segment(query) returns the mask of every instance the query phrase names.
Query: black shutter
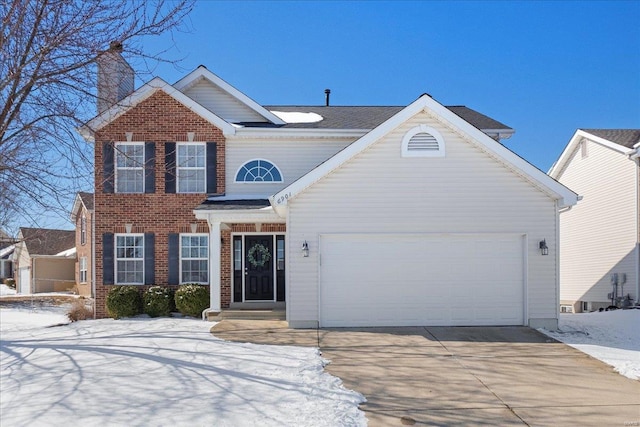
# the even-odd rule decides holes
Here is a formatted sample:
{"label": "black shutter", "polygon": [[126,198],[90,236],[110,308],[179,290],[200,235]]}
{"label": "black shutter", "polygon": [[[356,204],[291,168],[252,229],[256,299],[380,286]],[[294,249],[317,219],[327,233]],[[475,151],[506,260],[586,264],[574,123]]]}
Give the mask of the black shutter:
{"label": "black shutter", "polygon": [[103,241],[102,243],[103,251],[103,284],[106,285],[114,284],[114,233],[104,233],[102,237]]}
{"label": "black shutter", "polygon": [[145,193],[155,193],[155,142],[145,142],[145,163],[144,167],[145,173]]}
{"label": "black shutter", "polygon": [[179,234],[175,233],[170,233],[168,236],[168,285],[178,285],[180,281],[179,274],[179,250],[180,252],[179,243]]}
{"label": "black shutter", "polygon": [[103,193],[114,193],[114,183],[115,179],[114,172],[114,147],[112,143],[108,142],[103,142]]}
{"label": "black shutter", "polygon": [[153,233],[144,233],[144,285],[150,285],[155,284],[155,237]]}
{"label": "black shutter", "polygon": [[165,193],[176,193],[176,142],[169,142],[165,144]]}
{"label": "black shutter", "polygon": [[217,193],[217,147],[215,142],[207,142],[206,145],[206,192],[209,194],[213,194]]}

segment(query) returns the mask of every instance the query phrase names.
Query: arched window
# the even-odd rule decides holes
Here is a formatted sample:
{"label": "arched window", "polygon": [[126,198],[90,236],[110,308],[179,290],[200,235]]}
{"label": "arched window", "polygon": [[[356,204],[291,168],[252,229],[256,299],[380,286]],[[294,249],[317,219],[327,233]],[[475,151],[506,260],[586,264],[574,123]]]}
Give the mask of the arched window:
{"label": "arched window", "polygon": [[283,182],[282,174],[278,168],[272,162],[262,159],[255,159],[247,162],[238,169],[235,180],[237,182]]}
{"label": "arched window", "polygon": [[419,125],[409,130],[405,135],[402,141],[402,157],[445,157],[445,147],[444,140],[439,132],[434,128],[424,125]]}

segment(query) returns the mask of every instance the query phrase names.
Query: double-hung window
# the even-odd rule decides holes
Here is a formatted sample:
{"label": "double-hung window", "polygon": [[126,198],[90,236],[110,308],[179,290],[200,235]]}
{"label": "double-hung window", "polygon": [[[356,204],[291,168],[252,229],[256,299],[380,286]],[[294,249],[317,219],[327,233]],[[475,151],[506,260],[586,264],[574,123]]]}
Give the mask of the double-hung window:
{"label": "double-hung window", "polygon": [[87,283],[87,257],[80,257],[79,260],[79,282],[82,283]]}
{"label": "double-hung window", "polygon": [[176,160],[177,190],[180,193],[206,193],[206,172],[205,168],[206,164],[206,145],[203,143],[178,143],[177,146]]}
{"label": "double-hung window", "polygon": [[145,160],[144,153],[144,143],[118,143],[116,146],[115,164],[116,182],[116,192],[121,193],[144,193],[144,164]]}
{"label": "double-hung window", "polygon": [[116,284],[144,284],[144,234],[125,234],[123,235],[116,235],[115,259],[116,263]]}
{"label": "double-hung window", "polygon": [[86,216],[84,213],[81,218],[80,237],[80,241],[81,245],[85,245],[86,243],[86,226],[87,228]]}
{"label": "double-hung window", "polygon": [[204,234],[180,234],[180,273],[181,283],[195,283],[206,284],[209,282],[208,277],[208,235]]}

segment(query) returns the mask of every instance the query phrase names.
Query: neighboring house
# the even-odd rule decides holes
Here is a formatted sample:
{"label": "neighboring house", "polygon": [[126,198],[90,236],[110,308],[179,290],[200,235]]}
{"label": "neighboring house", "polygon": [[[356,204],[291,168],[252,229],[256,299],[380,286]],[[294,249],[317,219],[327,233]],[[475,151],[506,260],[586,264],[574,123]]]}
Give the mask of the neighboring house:
{"label": "neighboring house", "polygon": [[0,231],[0,284],[5,279],[13,278],[13,254],[15,247],[14,243],[15,243],[14,239],[9,236],[8,234],[1,230]]}
{"label": "neighboring house", "polygon": [[93,207],[93,193],[79,192],[76,196],[71,213],[71,219],[75,226],[75,239],[76,255],[75,278],[78,294],[85,296],[92,296],[92,271],[93,249],[93,232],[92,234],[94,208]]}
{"label": "neighboring house", "polygon": [[[576,203],[577,195],[498,143],[514,130],[467,107],[445,107],[425,94],[406,107],[346,107],[326,106],[262,106],[201,66],[173,85],[157,77],[124,98],[114,96],[111,105],[80,130],[95,146],[95,291],[97,317],[106,317],[105,298],[113,284],[158,285],[174,286],[194,282],[211,286],[211,312],[232,308],[285,307],[289,327],[401,325],[524,325],[555,328],[558,320],[557,232],[559,211]],[[99,61],[124,61],[116,50]],[[129,70],[126,66],[99,66],[99,74],[112,69]],[[131,77],[117,77],[105,80],[131,82]]]}
{"label": "neighboring house", "polygon": [[71,231],[36,228],[20,228],[14,256],[18,293],[23,294],[50,292],[67,292],[74,291],[75,285],[74,271],[75,261],[75,232]]}
{"label": "neighboring house", "polygon": [[584,199],[576,206],[560,214],[560,302],[563,311],[579,312],[596,310],[613,305],[626,305],[637,302],[640,294],[639,287],[640,250],[639,245],[640,215],[638,149],[640,145],[640,129],[578,129],[557,161],[549,171],[549,175],[578,193]]}

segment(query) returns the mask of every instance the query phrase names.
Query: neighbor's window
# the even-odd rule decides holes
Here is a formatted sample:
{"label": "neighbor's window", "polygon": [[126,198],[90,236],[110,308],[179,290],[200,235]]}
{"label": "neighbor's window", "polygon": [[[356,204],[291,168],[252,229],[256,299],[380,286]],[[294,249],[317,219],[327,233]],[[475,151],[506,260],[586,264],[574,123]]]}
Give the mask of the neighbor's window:
{"label": "neighbor's window", "polygon": [[177,145],[176,171],[177,175],[177,191],[180,193],[205,193],[206,177],[205,167],[206,163],[206,159],[205,144],[183,144],[181,143]]}
{"label": "neighbor's window", "polygon": [[144,193],[144,143],[118,143],[116,146],[115,167],[116,175],[116,192],[121,193]]}
{"label": "neighbor's window", "polygon": [[235,182],[283,182],[282,174],[278,168],[272,162],[262,159],[254,159],[241,166],[236,175]]}
{"label": "neighbor's window", "polygon": [[116,246],[115,250],[116,266],[116,284],[144,284],[144,234],[127,234],[125,235],[116,235]]}
{"label": "neighbor's window", "polygon": [[180,239],[180,251],[181,283],[195,283],[206,284],[209,282],[208,277],[208,235],[204,234],[181,234]]}
{"label": "neighbor's window", "polygon": [[86,215],[83,214],[81,218],[80,237],[80,241],[81,245],[85,245],[86,243]]}
{"label": "neighbor's window", "polygon": [[79,259],[79,282],[82,283],[86,283],[87,281],[87,257],[82,257],[80,258]]}

